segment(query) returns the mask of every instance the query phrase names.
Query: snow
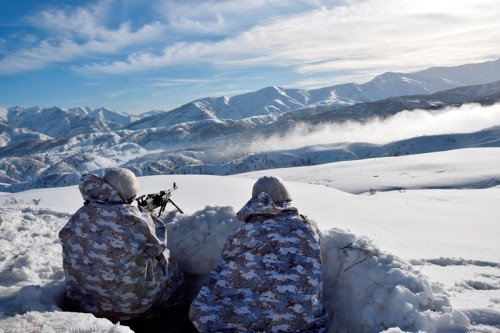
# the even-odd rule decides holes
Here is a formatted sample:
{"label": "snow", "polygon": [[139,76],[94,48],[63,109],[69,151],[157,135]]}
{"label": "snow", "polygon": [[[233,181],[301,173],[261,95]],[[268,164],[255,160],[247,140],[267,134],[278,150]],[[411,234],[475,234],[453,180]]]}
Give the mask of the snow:
{"label": "snow", "polygon": [[213,267],[217,264],[218,258],[224,244],[225,240],[229,234],[239,223],[235,215],[235,210],[230,206],[222,207],[212,206],[208,206],[203,209],[191,215],[172,214],[166,217],[168,234],[168,242],[171,253],[175,258],[178,258],[181,269],[189,273],[196,274],[208,274]]}
{"label": "snow", "polygon": [[78,314],[67,312],[55,311],[53,312],[29,312],[24,315],[7,318],[0,323],[0,332],[68,332],[68,323],[70,323],[70,332],[89,332],[126,333],[134,332],[127,326],[116,325],[105,319],[96,318],[93,315],[80,313]]}
{"label": "snow", "polygon": [[[187,272],[204,275],[216,264],[225,236],[239,223],[233,214],[249,200],[254,180],[262,174],[278,175],[286,180],[298,211],[314,220],[323,232],[322,241],[323,273],[325,284],[325,303],[332,322],[328,332],[458,332],[498,332],[500,328],[500,204],[500,186],[484,186],[492,179],[498,179],[500,149],[495,148],[481,148],[390,158],[342,162],[309,167],[270,170],[234,176],[177,175],[139,177],[141,195],[169,188],[174,180],[180,188],[171,195],[175,203],[185,211],[181,216],[170,204],[163,218],[168,224],[170,250]],[[83,202],[76,185],[58,188],[30,190],[18,193],[0,193],[0,332],[57,332],[67,330],[98,332],[132,332],[129,328],[88,314],[64,312],[64,278],[60,245],[57,236],[58,231]],[[386,185],[390,180],[398,180],[395,184]]]}
{"label": "snow", "polygon": [[438,332],[443,329],[447,330],[468,328],[469,320],[463,313],[451,309],[449,301],[439,286],[432,286],[429,280],[407,262],[391,254],[380,252],[367,237],[358,239],[355,235],[346,233],[341,230],[333,229],[322,239],[323,271],[325,286],[325,304],[338,331],[343,332],[380,332],[391,327],[401,327],[409,331]]}
{"label": "snow", "polygon": [[7,119],[7,115],[8,111],[4,108],[1,108],[0,106],[0,120],[5,120]]}

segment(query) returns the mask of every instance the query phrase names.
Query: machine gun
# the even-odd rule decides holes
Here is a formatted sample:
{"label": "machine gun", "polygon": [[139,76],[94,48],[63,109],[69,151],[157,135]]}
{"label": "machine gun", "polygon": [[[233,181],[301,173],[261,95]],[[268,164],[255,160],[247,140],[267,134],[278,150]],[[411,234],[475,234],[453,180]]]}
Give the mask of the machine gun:
{"label": "machine gun", "polygon": [[158,217],[164,211],[167,204],[172,203],[181,214],[185,213],[172,201],[171,197],[171,193],[178,188],[174,182],[172,188],[168,190],[157,193],[143,195],[135,199],[137,200],[138,206],[143,207],[152,212],[156,208],[160,207]]}

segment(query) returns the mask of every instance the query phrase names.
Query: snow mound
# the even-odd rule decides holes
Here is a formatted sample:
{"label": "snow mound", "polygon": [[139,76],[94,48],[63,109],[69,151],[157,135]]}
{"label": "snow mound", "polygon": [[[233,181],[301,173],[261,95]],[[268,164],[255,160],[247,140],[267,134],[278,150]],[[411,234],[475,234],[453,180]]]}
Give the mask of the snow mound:
{"label": "snow mound", "polygon": [[[360,237],[339,229],[332,229],[321,234],[321,246],[323,265],[324,293],[324,303],[329,315],[329,332],[383,332],[424,331],[429,333],[453,330],[466,331],[470,326],[469,319],[461,312],[452,309],[448,298],[440,285],[432,284],[427,277],[421,274],[409,263],[393,255],[380,251],[367,237]],[[172,211],[166,218],[168,233],[168,246],[173,257],[178,260],[182,269],[192,274],[206,275],[215,267],[220,258],[221,251],[227,237],[239,224],[232,207],[221,207],[209,206],[191,215],[182,215]]]}
{"label": "snow mound", "polygon": [[37,208],[24,204],[11,204],[9,208],[0,208],[0,333],[41,332],[68,332],[128,333],[133,332],[127,327],[115,325],[110,321],[87,314],[60,311],[65,301],[65,295],[64,272],[62,266],[62,250],[57,236],[59,231],[69,218],[69,214],[53,211],[49,209]]}
{"label": "snow mound", "polygon": [[224,207],[206,206],[205,209],[196,212],[192,215],[180,215],[175,211],[168,214],[165,219],[168,232],[168,237],[167,244],[172,256],[179,262],[180,268],[184,271],[192,274],[205,275],[209,273],[217,264],[220,258],[222,249],[226,239],[239,223],[234,211],[233,207],[228,206]]}
{"label": "snow mound", "polygon": [[30,332],[88,332],[111,333],[134,333],[131,329],[126,326],[120,326],[120,324],[114,324],[107,319],[97,318],[91,314],[54,311],[56,312],[28,312],[22,315],[17,315],[0,321],[0,333],[7,333]]}
{"label": "snow mound", "polygon": [[[4,319],[4,318],[35,311],[40,312],[47,312],[60,311],[60,305],[64,303],[65,295],[65,285],[63,283],[52,286],[43,286],[33,284],[24,286],[19,289],[12,288],[8,289],[1,289],[0,303],[2,304],[2,308],[0,312],[0,319]],[[0,328],[1,326],[4,321],[0,320]]]}
{"label": "snow mound", "polygon": [[321,245],[323,264],[324,292],[324,300],[329,316],[330,325],[329,332],[400,332],[400,330],[415,332],[424,331],[429,333],[447,331],[466,331],[470,326],[469,319],[461,312],[452,309],[448,298],[444,293],[443,288],[436,284],[431,284],[428,278],[415,270],[411,264],[393,255],[385,253],[376,248],[368,238],[359,237],[339,229],[332,229],[322,235]]}

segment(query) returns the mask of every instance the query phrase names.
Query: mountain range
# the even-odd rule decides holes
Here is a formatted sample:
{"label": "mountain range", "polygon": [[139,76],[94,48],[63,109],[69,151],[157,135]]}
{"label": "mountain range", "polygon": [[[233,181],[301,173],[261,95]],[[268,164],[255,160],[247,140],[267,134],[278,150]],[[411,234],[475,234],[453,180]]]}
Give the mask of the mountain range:
{"label": "mountain range", "polygon": [[[98,173],[104,168],[120,165],[130,168],[138,175],[174,173],[196,173],[229,174],[264,168],[324,163],[333,161],[381,156],[394,156],[398,151],[407,154],[443,149],[454,149],[452,145],[426,144],[427,149],[421,150],[420,138],[415,138],[413,143],[404,142],[405,150],[393,148],[404,143],[394,143],[376,147],[371,144],[354,143],[321,149],[306,147],[299,151],[268,152],[263,147],[255,148],[251,143],[266,137],[282,136],[300,125],[312,133],[321,124],[352,122],[367,122],[374,118],[383,119],[405,110],[434,110],[470,103],[492,105],[500,100],[500,60],[452,67],[437,67],[414,73],[385,73],[364,84],[349,83],[311,90],[270,87],[232,97],[210,97],[197,100],[171,110],[148,112],[135,116],[107,109],[40,107],[23,108],[18,106],[0,110],[0,182],[2,191],[17,191],[30,188],[68,185],[76,183],[81,173],[90,171]],[[462,143],[454,147],[481,146],[480,140],[446,136],[448,140]],[[498,138],[498,128],[488,129],[487,136]],[[500,140],[494,139],[487,143],[497,145]],[[317,151],[312,156],[308,151]]]}

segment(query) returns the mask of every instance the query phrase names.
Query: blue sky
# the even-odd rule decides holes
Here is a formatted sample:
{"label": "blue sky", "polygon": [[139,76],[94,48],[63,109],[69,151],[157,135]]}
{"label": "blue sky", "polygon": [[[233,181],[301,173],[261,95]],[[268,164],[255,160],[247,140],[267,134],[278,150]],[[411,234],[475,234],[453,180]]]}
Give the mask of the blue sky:
{"label": "blue sky", "polygon": [[137,114],[156,109],[168,110],[196,99],[211,96],[232,96],[270,86],[311,89],[349,82],[363,83],[386,71],[410,72],[434,66],[448,66],[500,59],[500,7],[496,0],[227,0],[208,1],[188,0],[106,0],[87,1],[69,0],[0,0],[0,107],[59,106],[65,108],[88,106],[92,108],[107,107],[119,111]]}

